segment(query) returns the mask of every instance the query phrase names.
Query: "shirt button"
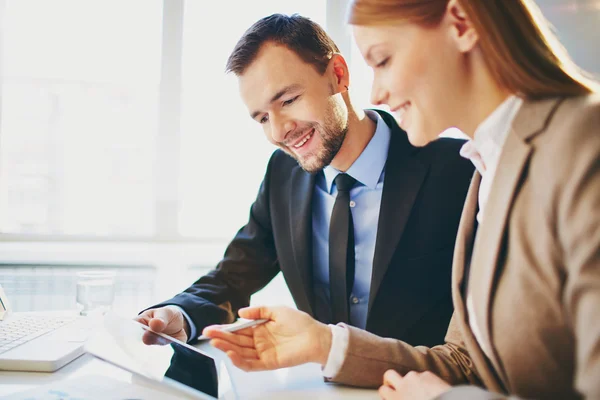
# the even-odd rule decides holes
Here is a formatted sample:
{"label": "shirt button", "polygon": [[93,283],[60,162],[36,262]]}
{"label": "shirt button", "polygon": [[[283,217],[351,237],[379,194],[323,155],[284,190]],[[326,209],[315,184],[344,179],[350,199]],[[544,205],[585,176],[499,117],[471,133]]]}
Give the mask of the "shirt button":
{"label": "shirt button", "polygon": [[356,203],[354,201],[350,201],[349,204],[350,207],[355,207]]}
{"label": "shirt button", "polygon": [[357,304],[359,303],[359,299],[355,296],[354,295],[351,299],[351,301],[353,304]]}

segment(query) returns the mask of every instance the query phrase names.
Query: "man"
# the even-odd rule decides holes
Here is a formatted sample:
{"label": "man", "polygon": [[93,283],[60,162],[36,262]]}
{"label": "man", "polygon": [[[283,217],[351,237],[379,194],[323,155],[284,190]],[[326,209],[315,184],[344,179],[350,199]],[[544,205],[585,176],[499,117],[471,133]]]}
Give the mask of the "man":
{"label": "man", "polygon": [[233,322],[239,308],[248,306],[252,294],[263,288],[281,271],[298,308],[325,323],[345,322],[380,335],[400,339],[414,345],[434,345],[442,342],[453,310],[450,292],[451,260],[459,219],[473,169],[468,161],[459,156],[462,140],[441,139],[423,148],[415,148],[388,113],[355,109],[350,98],[350,76],[346,62],[335,44],[318,25],[303,17],[276,14],[259,20],[240,39],[227,63],[227,70],[238,76],[240,92],[252,118],[262,125],[267,139],[280,148],[271,158],[248,222],[236,235],[216,269],[200,279],[182,293],[140,314],[137,319],[153,328],[183,340],[194,340],[206,325]]}

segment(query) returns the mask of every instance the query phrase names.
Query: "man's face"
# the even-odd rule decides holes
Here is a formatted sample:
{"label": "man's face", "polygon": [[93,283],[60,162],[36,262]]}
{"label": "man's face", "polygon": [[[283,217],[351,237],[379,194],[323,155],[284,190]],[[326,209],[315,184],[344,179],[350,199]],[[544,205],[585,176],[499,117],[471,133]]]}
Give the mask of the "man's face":
{"label": "man's face", "polygon": [[267,139],[297,160],[301,167],[308,172],[316,172],[330,164],[340,149],[346,134],[348,122],[348,110],[340,93],[336,93],[334,75],[329,67],[322,76],[312,65],[306,63],[295,53],[286,47],[266,42],[261,49],[256,59],[239,78],[239,85],[241,96],[253,119],[262,125]]}

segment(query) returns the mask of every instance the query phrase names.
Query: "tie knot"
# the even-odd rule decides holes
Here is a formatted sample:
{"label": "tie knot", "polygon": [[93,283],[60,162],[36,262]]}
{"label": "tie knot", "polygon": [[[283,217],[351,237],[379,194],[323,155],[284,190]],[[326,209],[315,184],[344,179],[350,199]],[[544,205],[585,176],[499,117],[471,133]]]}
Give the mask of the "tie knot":
{"label": "tie knot", "polygon": [[352,188],[356,181],[356,179],[355,179],[349,175],[344,173],[339,173],[334,180],[334,182],[336,185],[338,192],[347,192]]}

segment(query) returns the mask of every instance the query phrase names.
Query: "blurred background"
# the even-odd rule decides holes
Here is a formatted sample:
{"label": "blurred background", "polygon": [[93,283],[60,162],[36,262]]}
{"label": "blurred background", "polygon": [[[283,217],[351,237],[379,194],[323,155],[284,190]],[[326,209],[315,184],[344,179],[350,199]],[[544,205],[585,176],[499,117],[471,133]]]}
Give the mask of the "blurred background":
{"label": "blurred background", "polygon": [[[345,23],[347,0],[259,0],[245,1],[159,0],[0,0],[0,281],[17,311],[60,309],[75,307],[75,271],[93,268],[117,270],[116,302],[125,313],[133,313],[180,291],[217,264],[229,240],[246,221],[273,147],[265,139],[259,125],[250,119],[238,95],[236,78],[224,74],[224,65],[237,40],[254,21],[271,13],[302,13],[325,27],[350,62],[352,98],[368,108],[372,74],[362,60]],[[536,0],[577,64],[598,76],[600,72],[600,0]],[[252,299],[254,303],[279,303],[294,305],[280,276]]]}

